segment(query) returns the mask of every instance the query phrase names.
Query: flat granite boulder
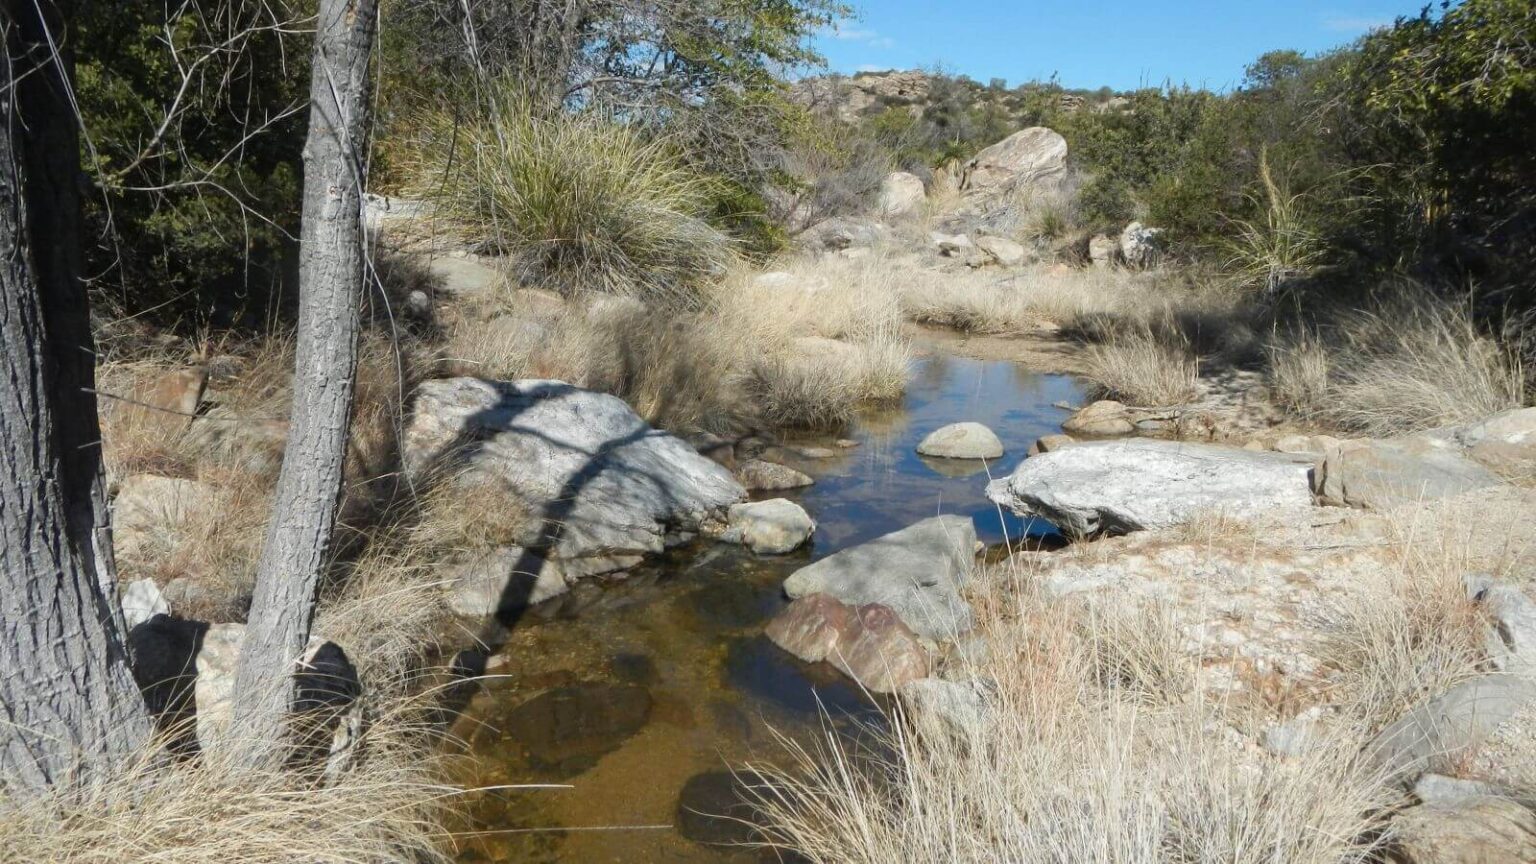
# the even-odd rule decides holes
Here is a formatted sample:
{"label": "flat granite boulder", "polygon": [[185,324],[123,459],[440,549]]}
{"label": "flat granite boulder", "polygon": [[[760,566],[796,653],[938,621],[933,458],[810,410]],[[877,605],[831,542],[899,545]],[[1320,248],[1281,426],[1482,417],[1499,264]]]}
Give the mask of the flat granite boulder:
{"label": "flat granite boulder", "polygon": [[849,606],[883,605],[919,636],[934,641],[952,639],[972,627],[972,611],[959,592],[969,579],[975,557],[976,531],[968,517],[948,515],[933,517],[861,545],[842,550],[793,573],[784,583],[785,594],[794,599],[821,592]]}
{"label": "flat granite boulder", "polygon": [[1313,502],[1309,481],[1310,462],[1300,457],[1199,444],[1146,439],[1109,442],[1085,443],[1027,458],[1012,475],[989,483],[986,494],[990,500],[1022,515],[1037,515],[1049,520],[1065,533],[1082,536],[1099,532],[1120,533],[1172,527],[1206,512],[1237,518],[1251,518],[1283,508],[1309,509]]}
{"label": "flat granite boulder", "polygon": [[1329,449],[1315,472],[1314,486],[1317,497],[1330,504],[1373,509],[1383,509],[1424,500],[1443,498],[1499,484],[1500,478],[1465,454],[1451,442],[1425,436],[1392,440],[1347,441]]}
{"label": "flat granite boulder", "polygon": [[405,434],[402,463],[414,482],[447,477],[449,482],[499,481],[542,517],[546,539],[534,549],[561,563],[568,577],[591,575],[624,567],[639,555],[661,552],[670,539],[723,524],[730,505],[746,499],[746,491],[729,470],[701,455],[685,441],[650,427],[619,398],[548,380],[492,381],[473,377],[427,381],[419,387],[414,413]]}

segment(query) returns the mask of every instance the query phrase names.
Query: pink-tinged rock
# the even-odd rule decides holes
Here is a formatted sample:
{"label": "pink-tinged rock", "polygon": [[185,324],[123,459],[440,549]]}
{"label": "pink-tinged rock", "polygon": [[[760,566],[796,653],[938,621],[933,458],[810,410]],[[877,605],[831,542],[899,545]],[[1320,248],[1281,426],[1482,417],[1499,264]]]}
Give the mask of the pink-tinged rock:
{"label": "pink-tinged rock", "polygon": [[916,635],[885,605],[871,604],[855,608],[842,603],[828,595],[816,593],[800,598],[769,623],[765,632],[776,645],[808,662],[826,661],[870,690],[877,692],[893,692],[906,683],[926,677],[929,671],[929,660]]}

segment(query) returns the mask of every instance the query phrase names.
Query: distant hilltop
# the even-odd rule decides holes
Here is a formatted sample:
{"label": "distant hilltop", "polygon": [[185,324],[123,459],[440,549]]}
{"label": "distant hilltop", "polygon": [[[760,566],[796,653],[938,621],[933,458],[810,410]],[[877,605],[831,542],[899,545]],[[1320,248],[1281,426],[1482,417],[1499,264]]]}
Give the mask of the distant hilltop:
{"label": "distant hilltop", "polygon": [[921,70],[891,70],[876,72],[864,72],[851,76],[833,74],[802,79],[792,86],[792,97],[800,104],[825,110],[851,122],[893,108],[908,108],[916,115],[937,103],[954,101],[971,108],[989,102],[997,102],[1006,110],[1020,110],[1027,101],[1037,103],[1043,97],[1057,99],[1056,106],[1068,112],[1087,109],[1099,111],[1116,110],[1129,104],[1125,96],[1107,87],[1094,90],[1064,88],[1054,82],[1031,82],[1009,89],[1001,78],[985,84],[966,77]]}

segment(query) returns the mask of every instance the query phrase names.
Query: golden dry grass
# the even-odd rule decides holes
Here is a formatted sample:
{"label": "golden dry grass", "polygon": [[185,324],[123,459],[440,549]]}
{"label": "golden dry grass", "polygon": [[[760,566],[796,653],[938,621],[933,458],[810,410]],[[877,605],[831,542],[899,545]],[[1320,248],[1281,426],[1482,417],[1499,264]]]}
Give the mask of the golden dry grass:
{"label": "golden dry grass", "polygon": [[1145,327],[1139,327],[1103,343],[1090,346],[1086,356],[1086,376],[1094,382],[1102,396],[1138,406],[1174,406],[1188,403],[1198,397],[1198,363],[1187,342],[1178,336],[1162,336]]}

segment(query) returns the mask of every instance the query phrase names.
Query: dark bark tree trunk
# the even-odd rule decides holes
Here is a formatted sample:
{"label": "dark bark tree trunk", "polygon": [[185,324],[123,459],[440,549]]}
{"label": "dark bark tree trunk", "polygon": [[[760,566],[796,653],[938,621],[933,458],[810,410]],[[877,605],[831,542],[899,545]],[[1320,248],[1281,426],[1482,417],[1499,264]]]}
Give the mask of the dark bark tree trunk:
{"label": "dark bark tree trunk", "polygon": [[232,723],[242,740],[241,758],[256,766],[283,762],[292,743],[287,721],[295,696],[294,673],[309,640],[319,578],[329,557],[341,491],[354,384],[365,263],[361,221],[365,141],[368,129],[368,75],[378,0],[320,0],[313,58],[309,131],[306,143],[295,384],[286,449],[262,554],[235,687]]}
{"label": "dark bark tree trunk", "polygon": [[95,779],[148,742],[151,728],[148,713],[128,668],[115,582],[94,385],[95,358],[85,289],[80,279],[79,144],[71,98],[72,67],[63,25],[73,10],[65,2],[6,0],[3,7],[4,51],[0,96],[0,790],[33,791],[63,783]]}

